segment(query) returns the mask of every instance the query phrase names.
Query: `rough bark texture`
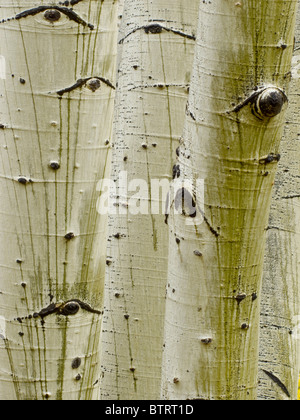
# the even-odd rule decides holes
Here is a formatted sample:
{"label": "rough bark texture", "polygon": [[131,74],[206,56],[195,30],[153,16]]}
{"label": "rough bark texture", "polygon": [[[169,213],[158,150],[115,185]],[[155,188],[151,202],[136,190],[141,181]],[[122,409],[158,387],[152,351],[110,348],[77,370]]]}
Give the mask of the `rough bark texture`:
{"label": "rough bark texture", "polygon": [[[168,0],[147,2],[139,1],[125,1],[124,20],[121,32],[118,84],[112,178],[116,181],[121,171],[128,171],[128,183],[134,179],[143,179],[150,186],[150,179],[171,179],[179,138],[182,134],[195,40],[195,32],[199,1]],[[132,215],[129,199],[133,194],[122,191],[112,198],[112,206],[123,211],[128,209],[128,215],[114,215],[110,218],[109,229],[108,260],[103,339],[103,364],[102,399],[158,399],[160,395],[161,366],[168,249],[168,230],[164,222],[164,211],[160,210],[160,215]],[[151,209],[147,198],[140,192],[141,205]],[[164,208],[163,199],[158,199],[159,205]]]}
{"label": "rough bark texture", "polygon": [[[217,0],[201,2],[197,45],[185,132],[179,160],[181,179],[194,180],[203,179],[205,183],[205,196],[200,196],[194,187],[198,217],[203,213],[203,223],[198,225],[185,209],[185,215],[170,216],[169,281],[167,299],[162,394],[165,399],[257,399],[258,340],[262,270],[269,211],[279,152],[280,141],[285,120],[284,109],[278,116],[268,117],[280,110],[289,81],[294,39],[294,26],[297,1],[285,0],[244,1],[240,2]],[[277,87],[276,91],[264,90],[271,85]],[[273,101],[273,113],[269,108]]]}
{"label": "rough bark texture", "polygon": [[300,80],[299,64],[300,60],[300,16],[298,10],[295,50],[293,59],[292,80],[289,97],[289,107],[287,115],[287,121],[281,146],[281,159],[275,184],[268,231],[264,273],[262,294],[259,381],[259,398],[265,400],[297,399],[299,371],[299,363],[300,318],[299,305],[300,300],[299,291],[300,269],[300,188],[299,165],[300,158],[299,139],[299,124],[300,102],[299,98]]}
{"label": "rough bark texture", "polygon": [[97,194],[96,186],[98,181],[109,174],[109,142],[111,138],[113,109],[118,6],[115,0],[100,1],[92,0],[67,2],[58,6],[42,1],[11,0],[0,6],[0,55],[5,58],[6,66],[5,77],[0,80],[1,97],[0,108],[0,193],[1,197],[0,216],[1,235],[0,248],[0,394],[3,399],[94,399],[98,396],[100,373],[99,346],[103,301],[106,249],[106,220],[99,217],[96,210]]}

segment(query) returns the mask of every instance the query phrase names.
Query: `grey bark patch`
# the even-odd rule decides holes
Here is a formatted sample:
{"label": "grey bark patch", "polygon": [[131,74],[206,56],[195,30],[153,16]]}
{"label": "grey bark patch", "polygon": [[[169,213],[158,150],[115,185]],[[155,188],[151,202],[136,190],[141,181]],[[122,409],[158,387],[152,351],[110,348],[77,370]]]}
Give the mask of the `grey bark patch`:
{"label": "grey bark patch", "polygon": [[[75,84],[69,87],[60,90],[56,92],[59,96],[63,96],[64,94],[69,93],[77,89],[77,88],[81,88],[85,85],[87,85],[91,91],[93,88],[95,88],[97,82],[95,81],[97,80],[99,84],[98,89],[100,88],[100,82],[104,83],[111,88],[115,90],[115,86],[108,80],[104,78],[100,77],[87,77],[89,78],[82,79],[78,79]],[[92,86],[88,86],[89,81],[90,82],[93,81]],[[97,90],[96,88],[95,91]]]}

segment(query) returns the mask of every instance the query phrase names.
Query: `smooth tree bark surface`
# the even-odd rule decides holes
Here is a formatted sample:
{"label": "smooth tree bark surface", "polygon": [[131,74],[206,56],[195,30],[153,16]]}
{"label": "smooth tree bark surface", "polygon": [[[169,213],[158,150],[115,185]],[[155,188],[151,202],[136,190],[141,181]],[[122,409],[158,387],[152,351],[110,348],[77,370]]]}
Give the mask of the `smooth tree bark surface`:
{"label": "smooth tree bark surface", "polygon": [[96,186],[99,180],[109,175],[110,152],[115,84],[118,3],[114,0],[75,0],[57,3],[40,0],[6,0],[0,7],[1,66],[0,89],[0,193],[2,198],[0,208],[0,394],[3,399],[15,400],[50,399],[97,399],[99,392],[100,366],[99,353],[106,254],[106,218],[100,218],[96,210],[98,194]]}
{"label": "smooth tree bark surface", "polygon": [[262,295],[260,343],[259,382],[259,399],[266,400],[297,400],[299,372],[300,308],[299,282],[300,278],[300,193],[299,163],[300,159],[299,138],[299,122],[300,102],[299,98],[300,78],[300,14],[298,9],[296,32],[295,52],[293,57],[292,78],[289,96],[289,108],[287,114],[287,121],[281,145],[281,158],[276,179],[267,236]]}
{"label": "smooth tree bark surface", "polygon": [[[119,40],[119,56],[118,84],[115,115],[115,134],[112,164],[112,180],[121,188],[112,195],[111,206],[116,213],[110,215],[109,222],[107,273],[102,349],[103,378],[101,382],[102,399],[160,399],[161,368],[166,284],[168,259],[168,231],[164,218],[165,198],[151,195],[151,180],[167,180],[167,187],[172,178],[173,166],[176,161],[176,152],[183,129],[187,98],[194,51],[196,25],[199,1],[168,0],[147,2],[143,0],[125,1],[123,20]],[[148,191],[139,188],[139,180],[143,180]],[[127,190],[126,177],[130,186]]]}
{"label": "smooth tree bark surface", "polygon": [[[162,389],[162,397],[166,399],[249,400],[257,398],[260,299],[265,243],[272,192],[279,155],[280,141],[285,121],[285,113],[294,41],[294,31],[297,0],[234,1],[200,2],[200,15],[194,67],[191,85],[187,118],[179,160],[180,174],[179,181],[186,181],[187,186],[178,186],[169,220],[170,232],[168,288],[167,298]],[[205,193],[200,195],[201,183],[196,183],[197,179],[203,180]]]}

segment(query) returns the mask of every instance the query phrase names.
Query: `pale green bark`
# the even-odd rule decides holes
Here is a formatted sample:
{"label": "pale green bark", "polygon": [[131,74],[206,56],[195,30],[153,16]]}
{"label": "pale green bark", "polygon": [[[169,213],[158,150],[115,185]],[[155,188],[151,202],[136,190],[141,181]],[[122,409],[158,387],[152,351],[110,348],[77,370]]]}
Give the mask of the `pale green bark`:
{"label": "pale green bark", "polygon": [[[116,102],[115,131],[112,178],[116,181],[121,171],[128,171],[128,182],[134,179],[144,179],[150,188],[150,179],[171,179],[173,166],[176,160],[176,151],[183,128],[188,90],[193,59],[194,41],[198,7],[198,1],[169,0],[139,1],[126,1],[121,32],[117,98]],[[128,211],[128,215],[111,215],[109,225],[108,262],[102,349],[103,377],[101,385],[103,399],[158,399],[160,395],[161,367],[165,298],[165,290],[167,279],[168,233],[162,209],[159,215],[132,215],[129,198],[132,194],[125,191],[119,197],[112,197],[112,208]],[[151,210],[149,201],[140,194],[142,204]],[[159,206],[164,209],[163,199],[158,199]]]}
{"label": "pale green bark", "polygon": [[[289,107],[287,115],[287,121],[281,145],[281,159],[276,179],[269,223],[267,241],[262,294],[260,345],[259,384],[259,399],[267,400],[297,399],[299,373],[300,305],[299,287],[300,271],[299,267],[300,257],[300,189],[299,166],[300,157],[299,140],[299,124],[300,102],[299,98],[300,80],[299,66],[300,60],[300,15],[298,10],[295,50],[293,59],[292,78],[289,97]],[[280,382],[276,381],[271,375],[275,376]]]}
{"label": "pale green bark", "polygon": [[185,131],[179,159],[181,178],[191,181],[202,178],[205,183],[205,196],[197,196],[199,217],[203,203],[204,222],[198,226],[191,218],[178,215],[170,217],[169,273],[166,316],[162,390],[162,396],[167,399],[257,399],[258,340],[262,269],[269,210],[279,151],[280,140],[285,120],[285,111],[272,118],[254,116],[254,104],[258,99],[258,93],[271,85],[277,88],[278,97],[282,97],[288,86],[294,39],[294,26],[297,1],[231,1],[217,0],[213,2],[201,2],[197,45]]}
{"label": "pale green bark", "polygon": [[[99,354],[106,253],[106,218],[100,218],[96,212],[97,193],[96,186],[98,181],[109,173],[110,152],[108,143],[111,139],[114,91],[116,45],[118,3],[113,0],[101,1],[95,0],[77,1],[71,6],[47,7],[50,2],[40,1],[10,0],[0,7],[0,20],[5,19],[0,25],[0,54],[6,61],[5,79],[0,80],[1,97],[0,108],[0,224],[1,228],[0,251],[0,394],[3,399],[95,399],[99,393],[100,365]],[[67,310],[76,313],[69,317]]]}

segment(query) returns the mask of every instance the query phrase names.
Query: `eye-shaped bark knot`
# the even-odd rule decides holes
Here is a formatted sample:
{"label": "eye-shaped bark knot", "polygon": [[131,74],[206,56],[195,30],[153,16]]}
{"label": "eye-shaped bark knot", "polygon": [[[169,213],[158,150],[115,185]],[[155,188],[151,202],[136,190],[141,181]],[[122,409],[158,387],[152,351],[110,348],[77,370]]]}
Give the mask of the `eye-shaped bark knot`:
{"label": "eye-shaped bark knot", "polygon": [[52,23],[56,22],[61,19],[61,14],[58,10],[52,9],[45,11],[44,16],[45,19]]}
{"label": "eye-shaped bark knot", "polygon": [[285,103],[287,102],[287,98],[285,94],[280,88],[270,87],[261,92],[258,96],[254,104],[254,113],[260,118],[272,118],[280,114]]}

